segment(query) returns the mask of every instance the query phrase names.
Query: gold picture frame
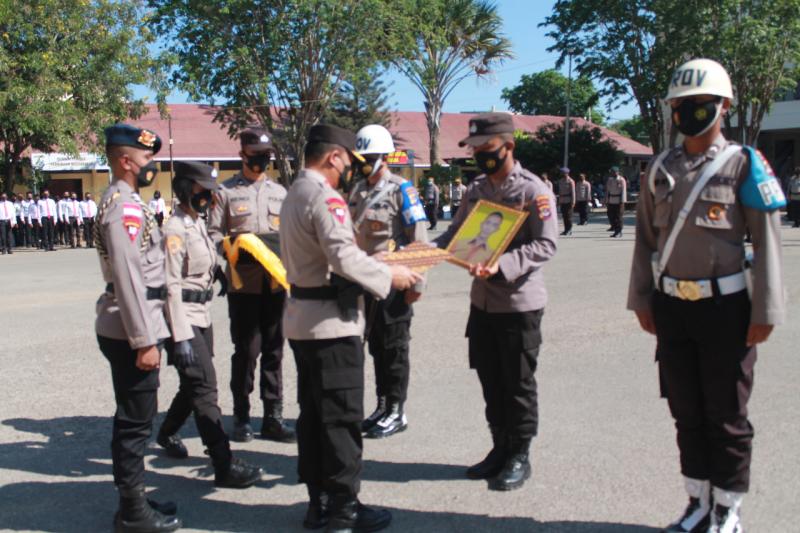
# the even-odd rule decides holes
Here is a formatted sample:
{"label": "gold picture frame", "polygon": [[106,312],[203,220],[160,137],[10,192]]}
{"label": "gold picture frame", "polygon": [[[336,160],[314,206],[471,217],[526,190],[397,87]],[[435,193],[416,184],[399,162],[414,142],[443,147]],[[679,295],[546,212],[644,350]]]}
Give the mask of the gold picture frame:
{"label": "gold picture frame", "polygon": [[529,213],[485,200],[479,200],[445,249],[453,255],[447,261],[468,269],[472,265],[481,263],[487,267],[491,267],[505,251],[527,217]]}

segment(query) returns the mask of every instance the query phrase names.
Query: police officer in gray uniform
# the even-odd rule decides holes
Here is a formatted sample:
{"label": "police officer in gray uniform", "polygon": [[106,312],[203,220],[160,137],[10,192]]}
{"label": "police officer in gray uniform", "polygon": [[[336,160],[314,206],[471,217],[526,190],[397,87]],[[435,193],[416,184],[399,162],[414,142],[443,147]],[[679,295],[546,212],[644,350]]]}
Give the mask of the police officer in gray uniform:
{"label": "police officer in gray uniform", "polygon": [[[650,165],[638,202],[636,239],[627,307],[635,311],[642,328],[657,337],[656,357],[659,367],[662,395],[666,397],[676,426],[681,468],[690,502],[681,517],[664,530],[670,532],[740,533],[739,507],[749,486],[753,428],[747,418],[747,403],[752,391],[756,346],[767,339],[774,325],[782,323],[786,311],[783,296],[779,208],[786,204],[783,193],[768,164],[757,150],[727,141],[721,134],[721,121],[733,98],[730,80],[722,65],[707,59],[695,59],[677,67],[666,98],[672,109],[672,121],[686,138],[680,146],[661,153]],[[754,256],[751,272],[745,268],[744,227],[752,231]]]}
{"label": "police officer in gray uniform", "polygon": [[364,358],[362,340],[364,321],[362,289],[382,299],[392,290],[408,290],[422,278],[403,266],[388,266],[371,258],[357,246],[347,204],[335,188],[349,180],[353,160],[364,159],[355,152],[355,134],[331,125],[317,125],[310,130],[305,152],[306,169],[301,170],[291,187],[281,210],[281,255],[291,287],[283,320],[284,330],[294,352],[297,365],[300,414],[297,425],[299,455],[298,470],[301,482],[307,485],[310,501],[304,524],[308,528],[328,527],[328,531],[376,531],[389,525],[392,517],[388,511],[376,511],[359,503],[362,446],[361,425],[363,418]]}
{"label": "police officer in gray uniform", "polygon": [[251,486],[261,478],[262,470],[232,456],[228,438],[223,428],[218,400],[216,374],[213,362],[213,332],[210,314],[210,304],[213,294],[212,286],[217,268],[217,255],[213,241],[208,235],[202,215],[206,213],[212,202],[212,193],[217,187],[215,170],[208,165],[192,162],[176,162],[172,188],[180,203],[164,226],[166,249],[167,316],[172,335],[166,344],[169,362],[176,367],[180,380],[180,387],[160,428],[157,441],[174,458],[184,458],[189,455],[177,433],[192,411],[203,443],[207,449],[215,470],[215,485],[219,487],[242,488]]}
{"label": "police officer in gray uniform", "polygon": [[591,183],[586,179],[586,175],[583,173],[579,173],[579,179],[575,185],[576,205],[579,215],[579,221],[578,225],[584,225],[588,224],[589,205],[592,200],[592,190]]}
{"label": "police officer in gray uniform", "polygon": [[138,188],[151,185],[157,169],[152,159],[161,147],[161,139],[152,132],[128,125],[120,124],[105,129],[107,156],[114,180],[103,195],[95,227],[95,239],[103,277],[107,285],[97,304],[96,332],[100,349],[110,364],[116,403],[111,447],[114,478],[120,497],[120,506],[114,522],[116,532],[161,532],[178,530],[182,522],[174,516],[160,511],[175,513],[174,505],[154,507],[144,496],[144,453],[151,433],[152,421],[157,412],[157,390],[159,385],[160,345],[170,335],[164,315],[164,300],[166,296],[164,252],[162,238],[153,214],[139,196]]}
{"label": "police officer in gray uniform", "polygon": [[564,167],[560,169],[562,178],[557,182],[558,190],[558,199],[560,211],[562,215],[564,226],[564,231],[560,234],[563,236],[568,236],[572,234],[572,220],[576,199],[575,181],[570,177],[570,168]]}
{"label": "police officer in gray uniform", "polygon": [[[391,173],[385,161],[386,155],[395,151],[391,133],[381,125],[367,125],[356,134],[356,149],[367,161],[355,166],[359,180],[349,196],[349,206],[359,247],[370,255],[388,251],[392,241],[399,247],[415,242],[427,242],[427,218],[418,194],[411,183]],[[406,291],[394,291],[383,301],[366,296],[367,336],[369,351],[374,361],[378,404],[374,412],[364,420],[362,428],[367,438],[384,438],[406,429],[407,419],[404,410],[410,374],[409,357],[410,325],[413,312],[412,304],[420,298],[424,284],[420,284]]]}
{"label": "police officer in gray uniform", "polygon": [[613,231],[611,238],[622,237],[622,233],[624,221],[624,206],[627,199],[627,181],[619,172],[618,166],[612,168],[613,175],[608,178],[605,189],[605,200],[608,216],[611,226],[609,230]]}
{"label": "police officer in gray uniform", "polygon": [[489,489],[505,491],[520,488],[530,476],[529,447],[538,430],[538,406],[535,373],[541,340],[541,319],[547,298],[542,267],[555,254],[558,230],[555,196],[545,183],[514,160],[514,126],[511,115],[506,113],[486,113],[470,120],[470,135],[459,143],[472,147],[477,165],[484,173],[471,182],[465,195],[465,203],[446,232],[435,241],[438,246],[446,247],[476,203],[482,199],[530,212],[507,249],[493,265],[473,264],[470,271],[474,278],[471,293],[471,306],[466,333],[469,340],[469,365],[476,370],[481,384],[486,405],[485,413],[492,437],[493,447],[485,459],[467,470],[467,477],[474,479],[489,479]]}
{"label": "police officer in gray uniform", "polygon": [[[255,259],[245,253],[239,259],[236,269],[243,283],[241,288],[233,287],[230,264],[226,270],[229,283],[228,302],[231,336],[234,346],[231,367],[231,388],[234,406],[234,428],[231,436],[233,441],[244,442],[252,440],[253,432],[250,422],[250,394],[254,389],[255,370],[260,355],[260,395],[264,405],[264,416],[261,431],[262,438],[284,442],[293,442],[295,438],[294,429],[283,420],[282,364],[284,339],[281,329],[281,318],[286,294],[282,287],[272,285],[270,276]],[[268,239],[276,237],[280,226],[280,209],[287,190],[266,176],[273,145],[269,136],[263,129],[249,129],[242,132],[240,137],[243,166],[241,173],[223,182],[217,192],[216,202],[209,217],[209,234],[223,256],[223,237],[249,233]]]}
{"label": "police officer in gray uniform", "polygon": [[788,219],[793,222],[793,227],[795,228],[800,227],[800,167],[796,167],[794,175],[788,180],[787,189],[789,198],[788,213]]}

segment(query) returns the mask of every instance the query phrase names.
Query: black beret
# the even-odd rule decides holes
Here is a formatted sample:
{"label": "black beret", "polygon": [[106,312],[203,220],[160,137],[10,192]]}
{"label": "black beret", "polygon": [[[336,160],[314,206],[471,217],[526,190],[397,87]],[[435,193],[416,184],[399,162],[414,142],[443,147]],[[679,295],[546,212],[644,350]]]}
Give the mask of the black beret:
{"label": "black beret", "polygon": [[512,115],[508,113],[498,112],[480,114],[469,120],[469,136],[463,139],[459,142],[459,146],[469,145],[475,147],[485,144],[498,135],[508,133],[513,134],[515,130]]}
{"label": "black beret", "polygon": [[126,124],[117,124],[105,128],[106,146],[129,146],[144,150],[150,150],[155,154],[159,152],[162,146],[162,142],[159,136],[150,130],[140,128]]}
{"label": "black beret", "polygon": [[209,165],[203,163],[191,161],[176,161],[174,165],[175,180],[186,179],[196,183],[208,190],[216,190],[217,186],[216,178],[217,176],[217,170]]}
{"label": "black beret", "polygon": [[260,152],[271,150],[275,151],[274,148],[271,137],[263,128],[250,128],[240,132],[240,143],[242,148],[248,147],[255,151]]}
{"label": "black beret", "polygon": [[356,152],[356,135],[351,131],[337,126],[326,124],[317,124],[310,129],[307,143],[321,143],[334,144],[342,147],[348,150],[353,158],[361,162],[365,161],[363,157]]}

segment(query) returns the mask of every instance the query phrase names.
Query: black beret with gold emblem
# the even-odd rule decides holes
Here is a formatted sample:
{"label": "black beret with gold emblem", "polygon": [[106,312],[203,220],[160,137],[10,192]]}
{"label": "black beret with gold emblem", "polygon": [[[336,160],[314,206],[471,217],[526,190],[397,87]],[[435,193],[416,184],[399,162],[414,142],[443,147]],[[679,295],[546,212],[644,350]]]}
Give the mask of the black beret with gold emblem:
{"label": "black beret with gold emblem", "polygon": [[105,128],[106,146],[129,146],[140,149],[152,151],[155,154],[160,151],[162,144],[160,137],[153,131],[136,127],[128,124],[117,124]]}

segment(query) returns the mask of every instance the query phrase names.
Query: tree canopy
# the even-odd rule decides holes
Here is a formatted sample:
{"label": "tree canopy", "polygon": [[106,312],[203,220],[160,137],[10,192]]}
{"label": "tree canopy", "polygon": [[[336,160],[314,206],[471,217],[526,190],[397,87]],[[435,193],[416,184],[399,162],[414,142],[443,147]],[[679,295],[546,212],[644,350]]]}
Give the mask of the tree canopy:
{"label": "tree canopy", "polygon": [[98,147],[102,142],[102,128],[114,122],[137,116],[144,110],[144,102],[132,98],[132,84],[148,84],[158,68],[148,49],[155,37],[147,30],[148,19],[142,1],[120,2],[110,0],[5,0],[0,3],[0,144],[2,152],[3,189],[9,191],[21,178],[20,165],[29,149],[52,150],[71,152]]}
{"label": "tree canopy", "polygon": [[[566,116],[566,109],[569,79],[556,70],[552,69],[535,73],[523,75],[515,87],[502,89],[502,97],[509,105],[510,109],[517,113],[529,115],[543,115]],[[583,75],[572,80],[569,90],[570,98],[571,115],[585,117],[595,123],[603,124],[603,115],[597,107],[599,100],[599,95],[591,80]]]}
{"label": "tree canopy", "polygon": [[150,0],[156,8],[156,20],[159,33],[171,40],[167,52],[176,66],[172,78],[177,87],[189,93],[192,100],[223,104],[214,119],[226,125],[231,136],[249,125],[260,124],[271,132],[276,145],[282,176],[286,183],[291,179],[290,158],[294,158],[298,166],[303,165],[303,149],[309,129],[322,118],[343,81],[354,79],[378,63],[399,56],[402,42],[407,42],[406,19],[394,16],[395,2],[388,0],[276,0],[269,2],[254,0],[208,0],[201,2],[188,2],[181,0]]}
{"label": "tree canopy", "polygon": [[341,84],[333,98],[330,105],[323,118],[324,122],[336,125],[350,130],[355,131],[368,124],[379,124],[388,128],[391,124],[391,117],[389,113],[389,97],[388,88],[381,78],[379,69],[374,68],[355,74]]}

